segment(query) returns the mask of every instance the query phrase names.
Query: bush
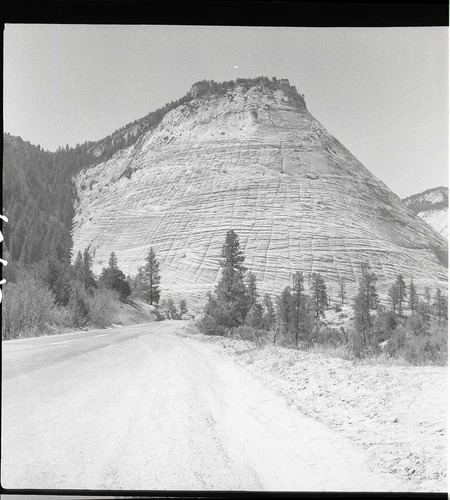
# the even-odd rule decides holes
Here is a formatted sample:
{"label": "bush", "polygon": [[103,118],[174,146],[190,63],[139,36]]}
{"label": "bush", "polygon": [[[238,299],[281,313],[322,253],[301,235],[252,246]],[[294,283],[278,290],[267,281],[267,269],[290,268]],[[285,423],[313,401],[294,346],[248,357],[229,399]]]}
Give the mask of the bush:
{"label": "bush", "polygon": [[99,327],[105,327],[110,324],[114,311],[118,305],[119,301],[119,292],[108,289],[96,289],[92,295],[88,295],[88,321]]}
{"label": "bush", "polygon": [[226,331],[225,328],[217,324],[217,323],[213,317],[207,314],[195,321],[195,325],[202,334],[209,335],[225,335]]}
{"label": "bush", "polygon": [[412,324],[413,328],[410,331],[411,324],[407,321],[405,326],[400,326],[395,329],[394,333],[385,346],[385,351],[390,357],[401,358],[411,364],[420,365],[430,363],[435,363],[443,365],[447,363],[448,342],[446,328],[437,324],[432,327],[428,333],[419,335],[415,332],[422,331],[422,326],[417,322],[417,318],[412,318]]}
{"label": "bush", "polygon": [[251,327],[247,325],[243,325],[238,327],[232,328],[229,331],[229,335],[233,337],[237,337],[241,339],[253,342],[257,347],[261,347],[265,344],[270,342],[271,337],[266,330],[259,329]]}
{"label": "bush", "polygon": [[350,352],[357,358],[363,358],[365,353],[365,348],[363,336],[358,330],[354,328],[350,328],[348,332],[348,339]]}
{"label": "bush", "polygon": [[119,293],[110,289],[104,288],[95,289],[91,292],[87,292],[81,283],[73,283],[68,307],[70,312],[72,326],[77,327],[83,327],[92,324],[100,327],[104,327],[111,323],[111,318],[119,301]]}
{"label": "bush", "polygon": [[52,324],[61,325],[69,322],[64,310],[59,308],[55,305],[53,296],[43,283],[32,274],[26,271],[21,271],[17,273],[16,282],[9,282],[4,285],[3,289],[2,312],[2,339],[6,340],[16,338],[39,335],[49,331]]}

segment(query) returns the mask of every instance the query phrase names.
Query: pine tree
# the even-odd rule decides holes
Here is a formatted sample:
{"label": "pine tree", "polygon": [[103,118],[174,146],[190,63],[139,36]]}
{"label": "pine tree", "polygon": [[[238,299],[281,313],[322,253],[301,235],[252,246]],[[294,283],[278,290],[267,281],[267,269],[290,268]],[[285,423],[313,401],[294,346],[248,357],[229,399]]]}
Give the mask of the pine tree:
{"label": "pine tree", "polygon": [[434,304],[438,318],[439,323],[441,323],[442,319],[447,319],[447,299],[440,289],[441,288],[437,288],[436,290]]}
{"label": "pine tree", "polygon": [[89,249],[85,249],[83,255],[83,263],[84,285],[86,291],[92,291],[96,286],[95,278],[92,269],[93,265],[91,256],[88,250]]}
{"label": "pine tree", "polygon": [[120,295],[120,300],[124,300],[131,294],[131,290],[127,279],[124,273],[120,270],[118,266],[118,262],[114,252],[112,252],[109,260],[109,264],[107,268],[103,268],[99,280],[102,285],[109,289],[117,291]]}
{"label": "pine tree", "polygon": [[403,315],[403,304],[405,301],[407,297],[406,285],[403,278],[401,274],[398,274],[396,281],[397,292],[398,296],[399,315]]}
{"label": "pine tree", "polygon": [[361,265],[362,278],[359,285],[358,292],[354,300],[354,310],[356,327],[362,332],[364,343],[367,343],[367,339],[370,330],[373,324],[373,319],[370,311],[376,309],[379,301],[376,286],[377,276],[373,273],[369,264],[364,261]]}
{"label": "pine tree", "polygon": [[248,272],[247,275],[246,284],[248,293],[249,307],[251,308],[257,301],[259,297],[259,294],[257,289],[256,280],[256,275],[252,272]]}
{"label": "pine tree", "polygon": [[44,265],[42,279],[52,293],[56,304],[58,305],[65,306],[69,303],[71,291],[69,268],[68,264],[60,261],[55,254],[49,258]]}
{"label": "pine tree", "polygon": [[187,312],[187,303],[185,299],[183,298],[182,298],[179,303],[179,312],[182,319],[183,319],[183,317]]}
{"label": "pine tree", "polygon": [[156,257],[156,255],[152,247],[151,247],[148,254],[146,258],[146,263],[142,270],[142,277],[144,282],[145,290],[145,301],[151,305],[158,303],[160,298],[160,284],[159,263]]}
{"label": "pine tree", "polygon": [[309,338],[310,330],[309,305],[307,296],[304,292],[304,280],[302,272],[296,271],[292,276],[292,285],[291,326],[294,336],[295,345],[298,345],[299,338],[301,337],[305,339]]}
{"label": "pine tree", "polygon": [[108,262],[109,268],[113,269],[117,269],[118,267],[118,261],[116,255],[114,251],[112,251]]}
{"label": "pine tree", "polygon": [[326,286],[323,277],[318,273],[311,273],[311,280],[310,284],[314,315],[316,319],[325,316],[325,309],[327,305],[327,297]]}
{"label": "pine tree", "polygon": [[264,329],[269,331],[275,325],[276,317],[275,309],[270,295],[267,292],[264,296],[264,303],[265,311],[263,315],[263,319],[262,321]]}
{"label": "pine tree", "polygon": [[251,307],[246,317],[245,322],[248,325],[253,328],[259,329],[262,328],[263,310],[262,306],[259,302],[255,302]]}
{"label": "pine tree", "polygon": [[292,294],[291,287],[287,286],[283,290],[278,298],[277,303],[277,311],[276,309],[277,321],[279,326],[282,334],[286,337],[290,333],[292,320],[293,320],[293,299]]}
{"label": "pine tree", "polygon": [[396,313],[396,309],[399,302],[399,295],[397,283],[396,282],[389,288],[388,295],[391,301],[393,313],[395,314]]}
{"label": "pine tree", "polygon": [[413,282],[413,281],[412,277],[409,286],[409,298],[408,296],[409,307],[411,311],[411,313],[414,313],[418,308],[418,297],[416,288]]}
{"label": "pine tree", "polygon": [[247,269],[244,265],[245,257],[243,252],[240,248],[240,245],[238,236],[233,230],[229,230],[226,235],[225,242],[223,246],[221,255],[222,259],[220,263],[222,269],[232,269],[243,278],[245,273]]}
{"label": "pine tree", "polygon": [[166,306],[169,318],[170,319],[175,319],[177,316],[178,315],[176,306],[174,301],[170,296],[167,300]]}
{"label": "pine tree", "polygon": [[76,279],[84,284],[84,271],[83,256],[81,252],[82,251],[79,251],[75,260],[74,265],[75,275]]}
{"label": "pine tree", "polygon": [[231,229],[227,234],[222,249],[220,265],[222,269],[221,278],[215,290],[215,302],[216,306],[212,313],[217,323],[221,325],[230,327],[242,325],[249,310],[248,291],[244,283],[244,274],[246,270],[244,265],[245,257],[240,248],[239,239],[236,233]]}

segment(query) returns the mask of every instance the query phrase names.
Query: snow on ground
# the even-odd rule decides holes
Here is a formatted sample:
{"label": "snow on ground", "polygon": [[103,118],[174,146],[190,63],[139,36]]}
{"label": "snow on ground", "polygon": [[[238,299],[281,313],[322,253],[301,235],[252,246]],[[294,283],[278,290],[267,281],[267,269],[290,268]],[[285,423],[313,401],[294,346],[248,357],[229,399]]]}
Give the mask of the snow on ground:
{"label": "snow on ground", "polygon": [[276,393],[281,395],[291,404],[296,406],[301,412],[338,430],[354,442],[366,449],[372,457],[374,467],[393,474],[404,483],[406,491],[447,491],[447,367],[374,364],[367,361],[350,361],[311,351],[307,352],[271,346],[258,349],[251,342],[216,336],[207,336],[196,333],[194,325],[189,325],[179,334],[216,345],[242,365],[257,378],[261,380]]}

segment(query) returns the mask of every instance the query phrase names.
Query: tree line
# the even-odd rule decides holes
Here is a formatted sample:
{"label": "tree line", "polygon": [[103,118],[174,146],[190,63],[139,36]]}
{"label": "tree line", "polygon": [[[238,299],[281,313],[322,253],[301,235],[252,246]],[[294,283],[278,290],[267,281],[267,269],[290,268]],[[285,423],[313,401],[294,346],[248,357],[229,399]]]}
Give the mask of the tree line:
{"label": "tree line", "polygon": [[[366,261],[361,264],[361,277],[356,295],[348,301],[345,280],[340,280],[337,296],[332,303],[324,278],[318,273],[312,273],[307,284],[303,272],[295,271],[292,275],[292,282],[284,288],[278,296],[274,297],[267,293],[261,296],[258,290],[256,275],[245,268],[245,256],[240,247],[238,235],[231,229],[225,237],[220,259],[221,277],[214,291],[208,294],[204,316],[195,323],[201,331],[208,334],[237,335],[259,343],[266,341],[294,347],[319,345],[344,346],[352,354],[358,357],[384,352],[391,356],[401,356],[412,362],[446,360],[447,346],[446,328],[448,316],[446,296],[438,286],[433,293],[430,287],[425,287],[423,298],[419,294],[412,278],[407,286],[400,273],[389,290],[390,306],[381,305],[377,289],[377,276]],[[341,312],[344,305],[351,306],[352,317],[348,329],[330,327],[325,320],[327,311]]]}
{"label": "tree line", "polygon": [[[25,266],[22,262],[10,262],[2,272],[7,281],[4,287],[2,307],[2,338],[6,339],[36,335],[64,327],[85,327],[90,324],[104,327],[110,323],[121,301],[135,306],[135,300],[141,300],[151,305],[158,305],[161,294],[160,266],[154,248],[150,248],[143,265],[139,268],[136,276],[126,276],[120,268],[115,251],[111,252],[107,266],[103,268],[98,276],[94,274],[92,257],[88,249],[78,253],[73,263],[67,257],[64,249],[58,246],[50,256],[36,263]],[[180,319],[187,313],[187,302],[183,299],[178,306],[169,298],[164,304],[163,310],[169,318]]]}

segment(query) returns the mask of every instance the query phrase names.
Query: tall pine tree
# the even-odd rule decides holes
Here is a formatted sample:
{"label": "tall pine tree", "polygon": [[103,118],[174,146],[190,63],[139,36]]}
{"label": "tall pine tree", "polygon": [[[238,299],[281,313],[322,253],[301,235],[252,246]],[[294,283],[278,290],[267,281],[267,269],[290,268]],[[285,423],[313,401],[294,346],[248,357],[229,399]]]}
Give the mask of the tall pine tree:
{"label": "tall pine tree", "polygon": [[146,258],[146,262],[142,270],[142,276],[144,284],[145,290],[145,295],[144,295],[146,302],[151,305],[156,304],[159,302],[161,292],[160,289],[160,273],[159,262],[153,249],[153,247],[151,247],[148,254]]}
{"label": "tall pine tree", "polygon": [[244,281],[244,276],[247,268],[244,265],[245,257],[243,251],[241,250],[238,236],[233,230],[229,230],[226,235],[225,241],[222,248],[220,265],[222,271],[221,278],[215,290],[215,308],[213,308],[213,314],[217,322],[221,325],[231,327],[242,325],[244,322],[249,309],[248,291]]}

